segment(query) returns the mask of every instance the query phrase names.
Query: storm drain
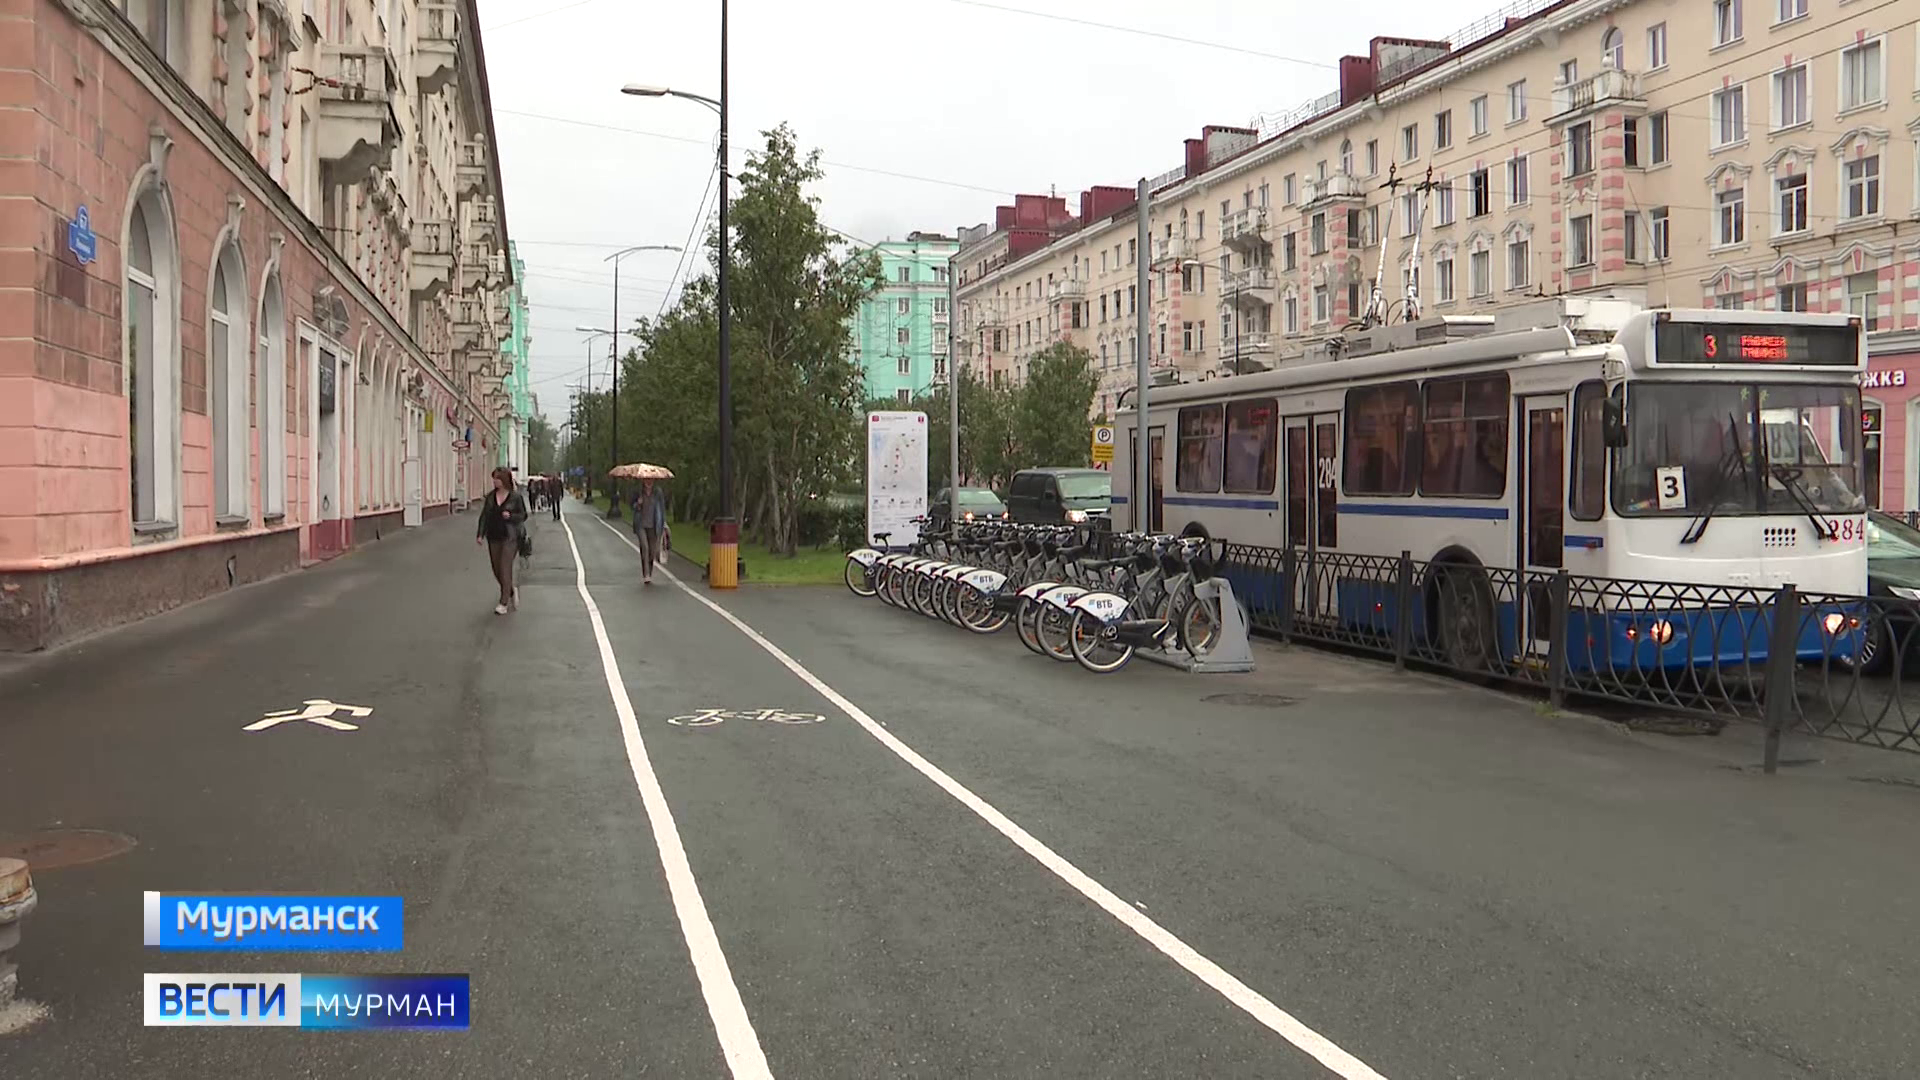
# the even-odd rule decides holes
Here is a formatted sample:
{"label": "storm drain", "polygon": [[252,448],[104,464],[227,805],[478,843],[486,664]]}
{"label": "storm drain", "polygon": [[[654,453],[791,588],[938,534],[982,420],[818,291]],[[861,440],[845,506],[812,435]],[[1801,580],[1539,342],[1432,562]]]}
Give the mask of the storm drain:
{"label": "storm drain", "polygon": [[40,871],[92,863],[123,854],[137,845],[133,837],[111,831],[76,828],[41,829],[23,837],[0,837],[0,858],[10,857],[25,860],[33,870]]}
{"label": "storm drain", "polygon": [[1202,700],[1206,703],[1237,706],[1278,708],[1297,704],[1299,699],[1279,694],[1263,693],[1221,693],[1206,696]]}

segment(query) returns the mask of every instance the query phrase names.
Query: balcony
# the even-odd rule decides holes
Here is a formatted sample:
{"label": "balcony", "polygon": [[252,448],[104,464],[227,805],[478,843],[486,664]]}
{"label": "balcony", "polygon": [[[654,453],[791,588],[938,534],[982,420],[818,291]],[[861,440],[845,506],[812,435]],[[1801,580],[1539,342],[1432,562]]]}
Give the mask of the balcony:
{"label": "balcony", "polygon": [[1343,173],[1334,173],[1324,177],[1309,177],[1302,183],[1302,203],[1308,205],[1333,199],[1364,198],[1366,193],[1364,186],[1360,181]]}
{"label": "balcony", "polygon": [[469,241],[461,245],[458,270],[460,292],[470,295],[480,289],[490,276],[492,254],[483,243]]}
{"label": "balcony", "polygon": [[937,309],[932,312],[931,318],[934,325],[941,326],[948,325],[950,317],[949,311]]}
{"label": "balcony", "polygon": [[1233,334],[1228,334],[1218,344],[1218,354],[1226,374],[1233,374],[1236,359],[1242,373],[1264,369],[1271,366],[1274,355],[1274,335],[1267,332],[1241,334],[1237,339]]}
{"label": "balcony", "polygon": [[931,351],[933,355],[944,356],[948,353],[948,340],[946,334],[936,334],[931,337]]}
{"label": "balcony", "polygon": [[409,279],[410,290],[415,301],[432,301],[450,286],[454,273],[454,247],[452,237],[452,223],[445,221],[418,221],[413,225]]}
{"label": "balcony", "polygon": [[333,166],[338,175],[357,177],[376,167],[386,167],[398,143],[400,129],[391,103],[398,81],[389,51],[382,47],[325,44],[322,51],[316,86],[319,108],[316,143],[319,158]]}
{"label": "balcony", "polygon": [[1222,242],[1233,250],[1248,251],[1266,248],[1270,249],[1271,243],[1268,233],[1268,213],[1266,207],[1250,207],[1228,214],[1222,225]]}
{"label": "balcony", "polygon": [[1278,277],[1269,267],[1257,266],[1229,274],[1222,285],[1222,293],[1237,307],[1271,306],[1277,298]]}
{"label": "balcony", "polygon": [[1068,279],[1051,282],[1048,289],[1049,302],[1076,301],[1084,299],[1086,292],[1086,283],[1081,281]]}
{"label": "balcony", "polygon": [[482,348],[487,332],[485,321],[486,304],[478,298],[463,297],[455,302],[452,327],[452,347],[457,351],[473,351]]}
{"label": "balcony", "polygon": [[445,88],[455,76],[458,60],[458,28],[459,6],[451,3],[421,3],[419,7],[418,41],[414,59],[417,87],[423,94],[434,94]]}
{"label": "balcony", "polygon": [[500,243],[497,208],[490,198],[473,204],[468,221],[468,239],[483,242],[491,249],[498,249]]}
{"label": "balcony", "polygon": [[1552,111],[1548,119],[1549,124],[1563,123],[1600,105],[1612,102],[1635,103],[1644,108],[1645,103],[1640,96],[1638,75],[1612,68],[1606,68],[1592,76],[1574,83],[1555,86],[1552,92]]}
{"label": "balcony", "polygon": [[1163,237],[1153,239],[1153,253],[1152,264],[1156,267],[1182,263],[1191,258],[1193,247],[1186,236]]}
{"label": "balcony", "polygon": [[467,140],[460,143],[456,157],[456,174],[457,194],[462,198],[474,196],[485,190],[489,179],[489,158],[486,144],[479,140]]}

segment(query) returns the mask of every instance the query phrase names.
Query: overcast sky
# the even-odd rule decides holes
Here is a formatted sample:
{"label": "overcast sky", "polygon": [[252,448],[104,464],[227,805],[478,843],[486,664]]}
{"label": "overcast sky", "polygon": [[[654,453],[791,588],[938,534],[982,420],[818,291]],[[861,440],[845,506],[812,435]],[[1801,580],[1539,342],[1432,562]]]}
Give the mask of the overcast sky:
{"label": "overcast sky", "polygon": [[[803,148],[819,147],[828,165],[817,192],[826,224],[869,242],[986,222],[1015,192],[1059,192],[1077,214],[1077,193],[1094,184],[1130,185],[1180,165],[1183,141],[1206,124],[1240,125],[1334,90],[1338,56],[1364,53],[1373,35],[1444,38],[1493,11],[1493,0],[1380,0],[1360,22],[1348,5],[1222,0],[731,0],[730,123],[736,172],[761,131],[784,121],[793,126]],[[587,341],[576,325],[608,326],[613,318],[610,251],[635,244],[686,244],[713,168],[717,118],[696,102],[622,96],[622,84],[640,82],[717,95],[719,0],[480,0],[510,234],[524,261],[532,318],[532,379],[542,412],[558,423],[566,416],[569,384],[586,377]],[[642,252],[621,261],[620,322],[658,312],[679,266],[673,253]],[[595,385],[606,385],[605,337],[596,342]]]}

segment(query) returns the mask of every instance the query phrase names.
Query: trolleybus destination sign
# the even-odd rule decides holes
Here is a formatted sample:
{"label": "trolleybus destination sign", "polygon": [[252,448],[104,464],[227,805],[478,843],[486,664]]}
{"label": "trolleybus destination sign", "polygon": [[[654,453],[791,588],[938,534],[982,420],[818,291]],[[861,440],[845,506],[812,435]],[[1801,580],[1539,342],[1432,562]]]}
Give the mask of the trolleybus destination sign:
{"label": "trolleybus destination sign", "polygon": [[1857,326],[1662,322],[1655,326],[1655,362],[1696,364],[1751,363],[1848,366],[1857,365],[1860,332]]}

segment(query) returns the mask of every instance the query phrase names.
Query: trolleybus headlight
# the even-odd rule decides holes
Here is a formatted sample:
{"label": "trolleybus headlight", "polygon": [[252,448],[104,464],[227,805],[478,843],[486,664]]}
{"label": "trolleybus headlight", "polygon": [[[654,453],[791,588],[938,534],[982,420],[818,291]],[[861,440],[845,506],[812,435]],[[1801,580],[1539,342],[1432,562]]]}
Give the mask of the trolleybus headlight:
{"label": "trolleybus headlight", "polygon": [[1648,626],[1648,639],[1659,645],[1665,645],[1672,641],[1674,634],[1674,627],[1667,619],[1656,619]]}
{"label": "trolleybus headlight", "polygon": [[1834,636],[1840,634],[1847,627],[1848,619],[1843,613],[1833,612],[1824,616],[1823,623],[1825,629],[1829,636]]}
{"label": "trolleybus headlight", "polygon": [[965,511],[963,515],[965,521],[972,522],[975,517],[974,511]]}
{"label": "trolleybus headlight", "polygon": [[1083,523],[1087,521],[1089,515],[1083,510],[1073,509],[1067,511],[1067,519],[1072,522],[1077,523]]}

